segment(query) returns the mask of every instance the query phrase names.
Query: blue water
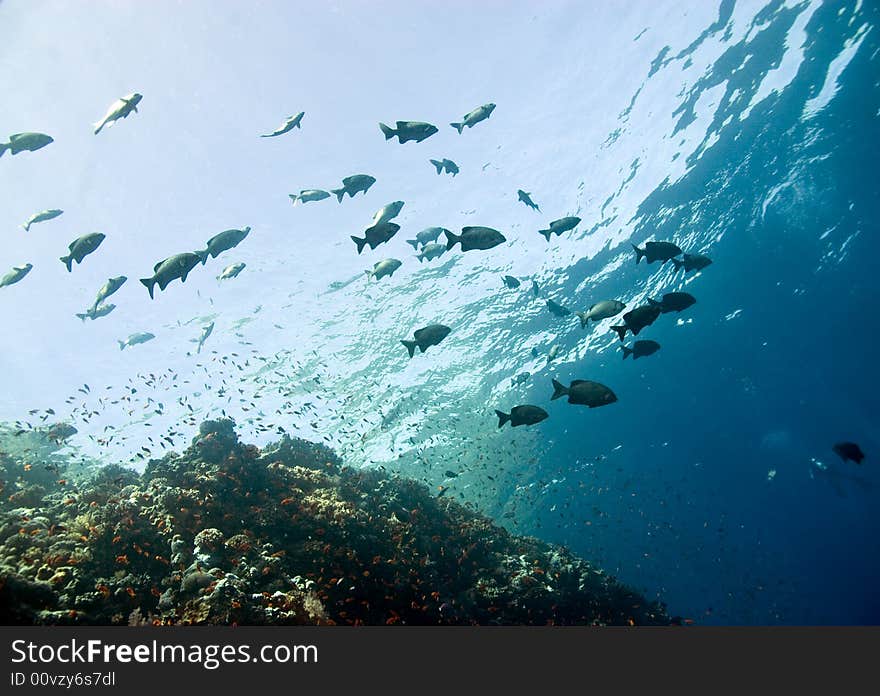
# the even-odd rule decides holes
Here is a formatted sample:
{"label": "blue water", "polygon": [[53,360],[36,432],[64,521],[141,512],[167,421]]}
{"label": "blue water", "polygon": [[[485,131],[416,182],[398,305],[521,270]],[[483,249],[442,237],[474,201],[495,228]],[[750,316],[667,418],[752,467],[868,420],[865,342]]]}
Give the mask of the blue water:
{"label": "blue water", "polygon": [[[57,136],[45,150],[0,159],[3,225],[10,229],[45,207],[65,208],[64,217],[9,234],[0,270],[32,260],[31,276],[0,292],[7,329],[0,338],[0,362],[7,395],[0,417],[10,422],[49,405],[81,431],[69,443],[71,454],[144,466],[134,455],[150,436],[178,427],[191,436],[197,420],[227,413],[238,420],[242,439],[262,445],[277,438],[276,425],[330,445],[351,465],[398,470],[481,510],[512,531],[563,544],[668,606],[669,612],[705,624],[859,624],[880,622],[878,369],[873,329],[880,292],[876,160],[880,150],[880,10],[876,2],[644,3],[613,11],[578,3],[473,9],[464,29],[438,9],[295,8],[270,3],[252,15],[223,4],[214,13],[192,3],[172,28],[144,7],[108,8],[103,31],[63,6],[0,6],[14,42],[5,51],[11,68],[32,75],[18,99],[0,105],[0,122],[7,131],[44,130]],[[543,304],[548,297],[574,311],[613,297],[632,307],[678,289],[693,293],[698,303],[680,314],[666,314],[639,335],[662,344],[657,355],[625,362],[608,320],[582,330],[575,316],[554,317]],[[252,226],[246,242],[151,300],[138,282],[161,257],[202,245],[221,229]],[[502,229],[509,242],[485,252],[452,252],[420,265],[404,240],[431,224],[455,230],[470,223]],[[630,244],[664,239],[714,260],[702,273],[675,272],[671,264],[637,264]],[[378,208],[393,200],[406,201],[397,238],[358,257],[348,235],[360,233]],[[594,379],[612,387],[619,402],[595,410],[551,400],[551,380]],[[291,207],[286,194],[313,187],[329,189],[356,171],[378,178],[368,195]],[[422,143],[385,143],[375,123],[399,118],[436,122],[441,132]],[[108,276],[127,274],[114,314],[85,324],[75,318]],[[109,234],[104,247],[68,274],[56,259],[70,240],[95,228]],[[145,95],[137,113],[95,137],[88,128],[112,100],[136,88]],[[399,340],[432,321],[454,328],[444,343],[408,361]],[[526,403],[543,406],[551,416],[535,427],[497,430],[493,411]],[[446,124],[487,100],[499,104],[492,117],[459,135]],[[405,260],[393,278],[366,284],[362,271],[387,256]],[[546,241],[536,231],[566,214],[583,218],[576,231]],[[49,45],[67,29],[83,39],[62,67]],[[256,136],[304,109],[303,129],[262,142]],[[840,460],[831,448],[842,439],[858,442],[867,456],[862,466]],[[157,340],[119,352],[116,341],[137,331],[152,331]],[[132,24],[150,38],[139,53],[122,50]],[[427,159],[453,158],[462,173],[437,177]],[[116,396],[135,385],[124,409],[97,402],[101,390]],[[237,260],[248,264],[239,278],[218,284],[215,275]],[[198,356],[191,341],[211,319],[217,326]],[[175,370],[186,392],[146,377]],[[516,201],[516,189],[531,191],[541,214]],[[516,292],[501,285],[504,273],[523,280]],[[389,15],[410,27],[405,35],[392,32]],[[112,443],[100,442],[109,424],[120,434]],[[524,386],[510,384],[525,369],[533,375]],[[164,403],[164,413],[152,415],[149,398]]]}

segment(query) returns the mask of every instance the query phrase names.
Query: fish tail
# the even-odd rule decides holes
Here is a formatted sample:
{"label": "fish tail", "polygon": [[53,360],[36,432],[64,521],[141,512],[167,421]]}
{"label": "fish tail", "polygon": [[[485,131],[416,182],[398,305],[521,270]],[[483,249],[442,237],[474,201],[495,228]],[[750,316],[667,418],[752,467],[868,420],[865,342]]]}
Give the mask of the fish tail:
{"label": "fish tail", "polygon": [[554,388],[554,392],[551,398],[553,400],[569,394],[569,389],[554,379],[552,379],[552,384]]}
{"label": "fish tail", "polygon": [[621,326],[612,326],[611,328],[617,333],[619,337],[621,342],[624,341],[626,332],[628,327],[625,325]]}
{"label": "fish tail", "polygon": [[455,245],[461,241],[461,237],[447,230],[444,232],[447,237],[447,241],[446,248],[448,250],[452,249]]}
{"label": "fish tail", "polygon": [[97,134],[101,131],[105,124],[104,121],[98,121],[100,122],[96,122],[92,125],[95,127],[94,134]]}
{"label": "fish tail", "polygon": [[6,150],[10,149],[11,145],[8,143],[0,143],[0,158],[6,151]]}
{"label": "fish tail", "polygon": [[60,260],[66,265],[68,272],[72,272],[72,254],[66,256],[60,257]]}
{"label": "fish tail", "polygon": [[623,359],[625,360],[628,356],[633,354],[634,350],[622,344],[621,348],[623,352]]}
{"label": "fish tail", "polygon": [[154,287],[156,282],[155,278],[144,278],[139,281],[148,289],[151,299],[155,298],[154,297]]}
{"label": "fish tail", "polygon": [[194,252],[200,259],[202,265],[206,264],[210,252],[208,248],[207,248],[203,250],[198,250]]}
{"label": "fish tail", "polygon": [[638,265],[642,257],[646,255],[646,251],[643,250],[633,243],[632,246],[636,254],[636,261],[637,265]]}
{"label": "fish tail", "polygon": [[679,260],[675,258],[670,259],[675,267],[676,271],[681,269],[683,267],[684,263],[684,262]]}
{"label": "fish tail", "polygon": [[550,228],[546,230],[539,230],[539,234],[540,234],[545,237],[548,243],[549,243],[552,232]]}
{"label": "fish tail", "polygon": [[88,315],[89,314],[82,313],[77,313],[76,316],[82,320],[84,323],[86,319]]}
{"label": "fish tail", "polygon": [[398,132],[383,123],[379,122],[379,126],[381,130],[385,136],[386,141],[394,137]]}
{"label": "fish tail", "polygon": [[362,239],[354,236],[349,237],[356,243],[357,247],[358,254],[360,254],[367,243],[366,237]]}
{"label": "fish tail", "polygon": [[436,169],[436,172],[439,176],[442,172],[443,166],[443,162],[432,159],[428,161],[434,165]]}
{"label": "fish tail", "polygon": [[414,250],[418,251],[419,244],[418,240],[406,240],[407,243],[411,245],[414,249]]}
{"label": "fish tail", "polygon": [[289,198],[291,199],[293,205],[297,205],[296,204],[300,199],[300,197],[296,194],[289,194]]}
{"label": "fish tail", "polygon": [[416,346],[417,348],[417,342],[415,341],[401,340],[401,343],[407,348],[410,358],[414,357]]}
{"label": "fish tail", "polygon": [[498,428],[500,428],[506,423],[511,420],[511,414],[506,414],[498,410],[495,410],[495,414],[497,415],[499,419]]}
{"label": "fish tail", "polygon": [[586,328],[589,319],[588,315],[584,312],[576,312],[576,315],[579,317],[582,328]]}
{"label": "fish tail", "polygon": [[343,188],[339,189],[331,190],[331,193],[336,195],[337,197],[338,202],[341,203],[344,196],[346,192],[346,188]]}
{"label": "fish tail", "polygon": [[458,123],[454,122],[449,124],[451,126],[457,130],[460,135],[463,131],[464,123]]}
{"label": "fish tail", "polygon": [[120,350],[124,350],[124,349],[126,345],[124,341],[120,340],[118,340],[119,346],[120,346]]}
{"label": "fish tail", "polygon": [[22,228],[27,232],[28,232],[30,227],[30,223],[24,223],[26,224],[21,225]]}

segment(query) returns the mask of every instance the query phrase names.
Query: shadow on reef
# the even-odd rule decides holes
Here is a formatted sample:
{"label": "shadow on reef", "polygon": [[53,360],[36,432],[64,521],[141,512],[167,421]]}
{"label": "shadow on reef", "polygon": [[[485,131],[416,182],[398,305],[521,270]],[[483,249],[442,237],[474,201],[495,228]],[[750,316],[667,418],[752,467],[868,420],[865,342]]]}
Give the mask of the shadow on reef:
{"label": "shadow on reef", "polygon": [[150,461],[142,475],[116,465],[102,467],[76,483],[0,453],[0,623],[7,624],[496,624],[669,624],[664,607],[645,599],[566,550],[531,538],[514,536],[452,500],[433,497],[423,484],[380,472],[348,468],[326,447],[287,436],[264,449],[239,443],[231,420],[205,421],[186,452]]}

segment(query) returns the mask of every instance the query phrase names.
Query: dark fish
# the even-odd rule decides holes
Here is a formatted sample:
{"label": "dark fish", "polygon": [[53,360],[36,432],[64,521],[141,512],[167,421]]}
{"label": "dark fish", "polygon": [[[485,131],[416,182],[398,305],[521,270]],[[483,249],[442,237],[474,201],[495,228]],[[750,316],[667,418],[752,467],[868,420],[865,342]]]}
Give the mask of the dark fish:
{"label": "dark fish", "polygon": [[660,309],[661,313],[680,312],[696,303],[696,299],[688,293],[682,292],[674,292],[663,295],[662,301],[658,302],[650,299],[647,300],[650,306],[655,307]]}
{"label": "dark fish", "polygon": [[547,301],[547,307],[550,312],[556,316],[563,317],[571,314],[570,310],[569,310],[553,301],[549,299]]}
{"label": "dark fish", "polygon": [[450,232],[446,232],[447,240],[447,249],[452,249],[454,245],[460,242],[463,253],[471,250],[486,250],[494,247],[506,241],[506,238],[498,231],[492,228],[477,226],[469,226],[462,228],[462,234],[458,236]]}
{"label": "dark fish", "polygon": [[633,355],[634,360],[640,357],[644,357],[649,356],[658,351],[661,347],[659,343],[651,340],[639,340],[634,343],[632,348],[625,346],[621,346],[623,353],[623,359],[626,359],[629,355]]}
{"label": "dark fish", "polygon": [[541,211],[538,205],[534,203],[530,197],[530,193],[524,191],[520,189],[521,190],[517,190],[518,200],[522,202],[529,207],[539,212]]}
{"label": "dark fish", "polygon": [[697,254],[698,255],[693,255],[685,253],[681,261],[675,258],[671,259],[677,271],[683,268],[687,272],[694,270],[699,271],[712,264],[712,260],[708,256]]}
{"label": "dark fish", "polygon": [[535,297],[539,297],[540,295],[540,290],[539,286],[537,282],[533,280],[532,285],[532,290]]}
{"label": "dark fish", "polygon": [[202,264],[205,264],[209,255],[214,258],[224,251],[234,248],[236,246],[247,237],[251,229],[249,226],[242,229],[232,229],[226,230],[216,235],[208,240],[205,250],[197,252]]}
{"label": "dark fish", "polygon": [[393,137],[397,136],[401,144],[410,141],[420,142],[438,132],[437,127],[429,123],[413,121],[396,121],[396,130],[391,128],[383,123],[380,123],[379,126],[384,135],[386,140],[392,139]]}
{"label": "dark fish", "polygon": [[489,118],[496,106],[494,103],[488,103],[476,108],[464,116],[462,122],[454,122],[449,124],[454,127],[460,135],[465,127],[471,128],[479,122]]}
{"label": "dark fish", "polygon": [[681,249],[673,243],[662,241],[660,242],[646,242],[644,250],[633,244],[632,245],[636,253],[637,265],[644,256],[649,264],[655,261],[665,262],[682,253]]}
{"label": "dark fish", "polygon": [[411,359],[414,355],[417,346],[422,354],[431,346],[439,344],[451,331],[449,327],[439,324],[432,324],[414,332],[414,340],[401,340],[401,342],[407,349]]}
{"label": "dark fish", "polygon": [[597,382],[586,380],[573,380],[568,388],[553,378],[554,392],[550,400],[554,400],[568,395],[568,403],[573,404],[585,405],[591,408],[609,404],[617,401],[617,397],[611,389],[604,385]]}
{"label": "dark fish", "polygon": [[843,461],[850,460],[860,465],[865,457],[865,456],[858,444],[853,442],[841,442],[835,444],[832,448],[834,452],[840,456]]}
{"label": "dark fish", "polygon": [[512,408],[510,414],[506,414],[498,410],[494,410],[499,419],[498,427],[501,428],[505,423],[510,422],[513,428],[522,425],[534,425],[544,420],[548,417],[548,413],[539,407],[531,405],[522,405]]}
{"label": "dark fish", "polygon": [[549,243],[552,234],[560,235],[565,232],[574,229],[582,220],[578,217],[566,217],[552,221],[549,228],[545,230],[539,230],[539,234],[545,237]]}
{"label": "dark fish", "polygon": [[369,245],[372,250],[381,244],[390,240],[400,229],[400,225],[390,222],[385,222],[372,226],[366,230],[364,238],[360,238],[353,236],[350,237],[357,245],[358,254],[361,253],[365,245]]}
{"label": "dark fish", "polygon": [[67,268],[71,273],[73,261],[81,263],[85,257],[95,251],[105,239],[105,235],[100,233],[92,233],[83,236],[73,241],[69,246],[69,254],[60,258]]}
{"label": "dark fish", "polygon": [[196,253],[186,252],[175,255],[157,263],[154,267],[154,273],[152,277],[139,280],[148,289],[151,299],[154,297],[154,287],[157,283],[162,292],[172,280],[179,278],[185,283],[188,273],[200,263],[201,257]]}
{"label": "dark fish", "polygon": [[618,333],[621,341],[623,341],[627,330],[636,335],[644,328],[652,324],[660,315],[661,311],[658,306],[651,305],[641,306],[623,315],[624,326],[612,326],[611,328]]}
{"label": "dark fish", "polygon": [[450,470],[448,470],[444,472],[444,476],[448,478],[455,478],[459,475],[457,473]]}
{"label": "dark fish", "polygon": [[53,138],[45,134],[32,132],[25,132],[11,135],[8,143],[0,143],[0,158],[8,149],[13,156],[24,151],[35,151],[53,142]]}
{"label": "dark fish", "polygon": [[459,172],[459,168],[454,161],[445,158],[438,161],[439,160],[429,159],[430,163],[434,165],[439,175],[445,171],[445,172],[454,176]]}
{"label": "dark fish", "polygon": [[516,278],[509,275],[505,275],[502,279],[504,285],[511,289],[515,289],[520,287],[520,281]]}
{"label": "dark fish", "polygon": [[346,192],[352,199],[357,193],[362,192],[365,194],[376,181],[376,179],[369,175],[360,174],[347,177],[342,180],[343,187],[339,189],[332,189],[331,193],[336,195],[340,204]]}

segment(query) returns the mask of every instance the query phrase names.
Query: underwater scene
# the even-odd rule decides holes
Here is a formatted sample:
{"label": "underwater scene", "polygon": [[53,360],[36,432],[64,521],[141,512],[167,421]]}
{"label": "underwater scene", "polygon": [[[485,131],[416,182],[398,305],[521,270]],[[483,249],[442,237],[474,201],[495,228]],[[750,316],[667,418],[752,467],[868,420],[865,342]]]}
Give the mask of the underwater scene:
{"label": "underwater scene", "polygon": [[880,624],[879,366],[876,346],[880,128],[880,5],[873,0],[357,2],[0,2],[0,233],[0,624],[649,625]]}

